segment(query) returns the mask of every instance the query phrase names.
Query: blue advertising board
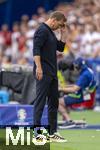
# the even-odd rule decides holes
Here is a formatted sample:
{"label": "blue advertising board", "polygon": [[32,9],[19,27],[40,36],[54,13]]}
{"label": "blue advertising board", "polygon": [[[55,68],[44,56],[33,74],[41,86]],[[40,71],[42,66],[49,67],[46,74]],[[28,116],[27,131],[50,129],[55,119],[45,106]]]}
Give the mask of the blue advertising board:
{"label": "blue advertising board", "polygon": [[[31,105],[14,105],[11,104],[7,105],[0,105],[0,126],[22,126],[20,125],[25,126],[32,126],[34,124],[33,121],[34,120],[33,111],[34,107]],[[42,114],[41,124],[44,125],[48,125],[47,112],[47,105],[44,109],[43,116]]]}

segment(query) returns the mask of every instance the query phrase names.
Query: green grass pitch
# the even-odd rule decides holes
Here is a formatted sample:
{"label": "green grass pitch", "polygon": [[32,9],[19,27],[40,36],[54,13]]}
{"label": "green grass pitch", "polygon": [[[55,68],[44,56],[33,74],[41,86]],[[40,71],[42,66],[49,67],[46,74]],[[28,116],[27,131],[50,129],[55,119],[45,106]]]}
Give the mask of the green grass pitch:
{"label": "green grass pitch", "polygon": [[[70,130],[66,129],[68,130],[59,130],[59,131],[61,134],[63,136],[69,141],[65,143],[50,143],[50,150],[100,150],[100,130],[95,130],[97,129],[91,130],[83,130],[85,129],[79,130]],[[100,124],[100,114],[99,112],[87,111],[84,111],[80,112],[71,112],[71,115],[72,119],[81,119],[85,118],[86,119],[88,124]],[[2,148],[2,142],[1,142],[5,137],[4,138],[5,133],[3,132],[6,132],[2,129],[0,129],[0,150],[6,150]],[[22,150],[26,150],[30,149],[31,150],[31,146],[27,148],[27,147],[22,146],[21,149]],[[12,149],[16,150],[20,150],[17,146]],[[38,150],[34,148],[33,150]],[[7,146],[6,149],[8,150]],[[59,118],[61,118],[60,116]]]}
{"label": "green grass pitch", "polygon": [[[66,129],[68,130],[59,130],[59,132],[69,141],[66,143],[52,143],[51,146],[51,150],[100,150],[100,130],[70,130]],[[99,112],[89,111],[80,111],[78,112],[71,112],[71,114],[70,114],[73,120],[74,119],[81,119],[85,118],[88,124],[100,124],[100,114]]]}

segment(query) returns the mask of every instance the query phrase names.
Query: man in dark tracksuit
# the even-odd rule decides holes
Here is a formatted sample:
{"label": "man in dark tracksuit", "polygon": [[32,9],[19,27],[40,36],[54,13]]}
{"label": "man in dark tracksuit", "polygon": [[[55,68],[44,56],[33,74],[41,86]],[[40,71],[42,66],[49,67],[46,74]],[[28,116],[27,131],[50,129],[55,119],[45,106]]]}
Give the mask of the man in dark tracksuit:
{"label": "man in dark tracksuit", "polygon": [[[50,127],[50,137],[52,140],[53,141],[62,142],[67,141],[55,132],[57,132],[57,120],[58,100],[58,88],[57,69],[57,63],[56,52],[57,50],[63,52],[65,44],[65,41],[62,39],[58,41],[54,33],[53,34],[53,30],[60,28],[61,34],[62,37],[61,38],[63,37],[63,33],[65,31],[65,25],[66,19],[64,15],[60,12],[55,12],[51,14],[49,18],[46,22],[41,24],[35,33],[34,38],[33,57],[34,55],[34,71],[36,78],[36,97],[34,101],[34,125],[35,125],[39,126],[41,123],[41,118],[46,101],[46,97],[48,97],[48,119]],[[63,30],[64,30],[63,32],[61,31]],[[61,41],[62,40],[63,40],[63,42]]]}

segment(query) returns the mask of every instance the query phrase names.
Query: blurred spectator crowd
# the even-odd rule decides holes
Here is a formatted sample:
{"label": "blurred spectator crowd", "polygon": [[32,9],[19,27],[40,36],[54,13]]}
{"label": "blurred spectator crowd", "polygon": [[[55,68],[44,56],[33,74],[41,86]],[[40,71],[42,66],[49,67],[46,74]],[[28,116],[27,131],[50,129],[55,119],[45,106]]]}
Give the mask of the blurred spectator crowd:
{"label": "blurred spectator crowd", "polygon": [[[85,58],[99,58],[100,56],[100,9],[99,0],[77,0],[73,3],[69,4],[65,3],[61,3],[57,6],[56,6],[55,10],[58,10],[63,11],[66,16],[67,20],[67,32],[68,36],[67,37],[66,42],[70,43],[66,47],[63,55],[61,58],[66,55],[70,55],[70,54],[75,57],[82,56]],[[33,42],[33,38],[35,30],[36,30],[40,23],[44,22],[47,19],[50,12],[46,12],[41,6],[37,11],[37,14],[33,14],[31,18],[30,19],[28,15],[23,15],[20,20],[20,22],[14,22],[12,28],[12,30],[9,30],[9,28],[7,24],[3,24],[1,27],[0,32],[0,64],[3,66],[8,66],[12,64],[27,65],[32,65],[33,59],[32,55]],[[57,38],[59,38],[59,31],[56,32]]]}

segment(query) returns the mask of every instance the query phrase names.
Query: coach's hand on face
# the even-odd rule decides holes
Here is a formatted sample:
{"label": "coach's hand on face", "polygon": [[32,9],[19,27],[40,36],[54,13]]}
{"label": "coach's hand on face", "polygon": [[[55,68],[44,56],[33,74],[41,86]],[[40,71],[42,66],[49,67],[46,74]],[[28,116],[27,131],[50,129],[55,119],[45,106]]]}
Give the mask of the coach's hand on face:
{"label": "coach's hand on face", "polygon": [[36,68],[36,78],[39,80],[41,80],[43,76],[42,66],[41,68],[40,66]]}
{"label": "coach's hand on face", "polygon": [[65,42],[66,43],[67,36],[68,36],[67,32],[67,28],[65,23],[63,26],[59,28],[59,29],[61,36],[61,41]]}

